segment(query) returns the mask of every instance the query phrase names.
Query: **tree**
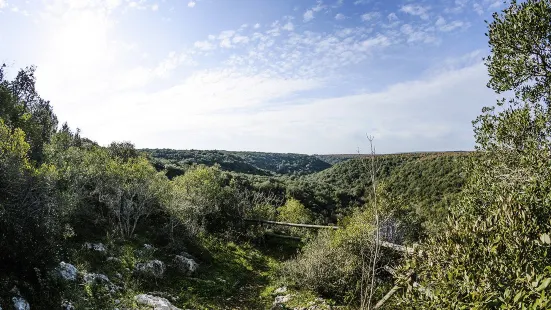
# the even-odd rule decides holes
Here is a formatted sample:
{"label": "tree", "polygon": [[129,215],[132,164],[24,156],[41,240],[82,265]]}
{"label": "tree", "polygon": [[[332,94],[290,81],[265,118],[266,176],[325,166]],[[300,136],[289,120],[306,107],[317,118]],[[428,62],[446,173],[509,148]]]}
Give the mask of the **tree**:
{"label": "tree", "polygon": [[4,80],[4,70],[6,66],[2,65],[0,68],[0,114],[9,127],[16,128],[21,128],[26,134],[26,139],[30,146],[30,151],[29,155],[30,159],[39,163],[43,163],[43,148],[45,144],[49,142],[52,135],[56,132],[58,121],[49,102],[41,98],[36,91],[36,82],[35,73],[36,67],[32,66],[19,71],[16,77],[13,81]]}
{"label": "tree", "polygon": [[509,96],[498,101],[496,106],[484,108],[483,113],[474,123],[477,145],[481,155],[473,158],[466,187],[452,206],[445,232],[431,237],[424,243],[423,255],[409,258],[402,267],[401,283],[405,289],[399,301],[401,307],[430,309],[457,308],[546,309],[550,306],[551,260],[549,253],[551,224],[549,220],[551,216],[551,168],[550,153],[551,129],[549,105],[551,101],[551,69],[548,65],[551,54],[551,2],[530,0],[520,4],[514,1],[504,11],[493,15],[494,19],[489,25],[488,36],[492,54],[485,60],[490,76],[489,88]]}
{"label": "tree", "polygon": [[216,167],[196,166],[189,169],[184,175],[174,178],[172,182],[173,189],[172,196],[168,205],[168,210],[172,217],[171,222],[171,231],[179,224],[184,225],[189,234],[193,235],[206,230],[212,227],[212,222],[216,221],[216,217],[220,216],[224,208],[226,196],[221,171]]}

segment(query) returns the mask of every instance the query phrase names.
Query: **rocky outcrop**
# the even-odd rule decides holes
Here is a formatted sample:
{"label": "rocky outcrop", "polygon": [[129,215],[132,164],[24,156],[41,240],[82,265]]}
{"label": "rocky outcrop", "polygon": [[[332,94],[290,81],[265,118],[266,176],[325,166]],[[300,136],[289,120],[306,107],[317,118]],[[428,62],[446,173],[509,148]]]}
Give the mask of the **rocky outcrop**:
{"label": "rocky outcrop", "polygon": [[200,265],[193,260],[193,259],[183,255],[176,255],[173,261],[173,263],[176,269],[181,273],[187,276],[193,275],[192,274],[196,271],[199,266]]}
{"label": "rocky outcrop", "polygon": [[181,309],[174,306],[166,299],[164,298],[146,294],[142,294],[135,296],[135,298],[136,302],[140,305],[148,306],[153,308],[153,310],[181,310]]}
{"label": "rocky outcrop", "polygon": [[101,253],[105,253],[107,252],[106,248],[103,243],[92,243],[86,242],[84,245],[85,248],[89,250],[94,251]]}
{"label": "rocky outcrop", "polygon": [[89,285],[103,285],[107,291],[111,294],[113,294],[122,289],[122,288],[118,286],[111,282],[107,276],[103,274],[90,273],[86,273],[83,277],[84,282]]}
{"label": "rocky outcrop", "polygon": [[30,306],[28,302],[24,299],[21,297],[13,297],[12,299],[13,305],[15,310],[30,310]]}
{"label": "rocky outcrop", "polygon": [[290,301],[291,297],[291,295],[289,294],[282,296],[276,296],[274,301],[274,305],[277,304],[284,304]]}
{"label": "rocky outcrop", "polygon": [[71,303],[73,302],[68,301],[64,301],[61,306],[61,309],[64,310],[75,310],[75,308],[73,304]]}
{"label": "rocky outcrop", "polygon": [[162,278],[164,274],[166,268],[163,262],[159,260],[153,260],[143,263],[137,263],[135,266],[135,272],[143,276],[155,278]]}
{"label": "rocky outcrop", "polygon": [[77,278],[78,272],[77,268],[74,265],[61,261],[57,269],[59,275],[63,280],[70,281],[75,281]]}
{"label": "rocky outcrop", "polygon": [[287,287],[285,286],[281,287],[280,287],[275,290],[274,293],[275,294],[277,295],[286,293],[287,291]]}

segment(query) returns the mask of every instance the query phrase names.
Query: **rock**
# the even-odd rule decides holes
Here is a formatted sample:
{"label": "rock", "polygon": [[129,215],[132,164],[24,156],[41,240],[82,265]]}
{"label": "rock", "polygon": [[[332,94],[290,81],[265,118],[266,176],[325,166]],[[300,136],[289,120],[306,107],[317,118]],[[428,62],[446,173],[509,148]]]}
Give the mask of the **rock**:
{"label": "rock", "polygon": [[282,294],[287,292],[287,287],[285,286],[281,287],[280,287],[275,290],[274,293],[275,294],[277,295]]}
{"label": "rock", "polygon": [[199,265],[191,258],[186,257],[182,255],[176,255],[173,261],[174,264],[178,270],[179,271],[185,275],[192,275],[197,269]]}
{"label": "rock", "polygon": [[144,263],[137,263],[135,267],[135,272],[142,275],[151,277],[156,278],[162,278],[164,274],[165,270],[165,266],[163,262],[159,260],[154,260]]}
{"label": "rock", "polygon": [[122,260],[116,257],[114,257],[110,256],[112,257],[107,257],[106,261],[109,262],[119,264],[123,263],[122,262]]}
{"label": "rock", "polygon": [[58,270],[59,274],[61,278],[67,281],[75,281],[77,278],[78,271],[76,267],[73,265],[62,261],[59,265]]}
{"label": "rock", "polygon": [[84,282],[89,285],[104,285],[107,290],[112,294],[120,290],[122,288],[112,283],[106,275],[102,274],[90,273],[86,273],[83,277]]}
{"label": "rock", "polygon": [[164,298],[146,294],[142,294],[135,296],[135,299],[138,304],[153,307],[153,310],[181,310],[181,309],[174,306],[166,299]]}
{"label": "rock", "polygon": [[92,243],[86,242],[84,245],[86,249],[91,250],[102,253],[104,253],[106,252],[106,248],[105,248],[104,244],[100,243]]}
{"label": "rock", "polygon": [[102,274],[90,273],[86,273],[83,278],[84,280],[87,284],[102,283],[110,283],[110,281],[108,277],[106,275]]}
{"label": "rock", "polygon": [[21,297],[13,297],[12,300],[14,307],[15,310],[30,310],[30,306],[28,302],[24,299]]}
{"label": "rock", "polygon": [[149,244],[144,244],[144,249],[147,251],[153,251],[151,252],[155,251],[155,247]]}
{"label": "rock", "polygon": [[274,303],[272,304],[276,305],[279,304],[283,304],[289,302],[291,298],[291,296],[290,294],[286,294],[288,295],[280,296],[275,297]]}
{"label": "rock", "polygon": [[69,301],[64,301],[61,306],[62,310],[75,310],[75,308],[73,304]]}

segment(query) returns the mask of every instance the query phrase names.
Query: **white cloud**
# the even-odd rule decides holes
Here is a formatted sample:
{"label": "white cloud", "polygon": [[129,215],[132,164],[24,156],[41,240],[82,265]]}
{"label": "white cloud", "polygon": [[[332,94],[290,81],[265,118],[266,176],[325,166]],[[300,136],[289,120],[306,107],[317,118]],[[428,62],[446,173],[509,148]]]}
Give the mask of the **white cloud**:
{"label": "white cloud", "polygon": [[475,2],[474,4],[473,2],[473,9],[478,15],[482,15],[484,13],[484,9],[483,9],[482,5],[479,5],[481,4]]}
{"label": "white cloud", "polygon": [[216,47],[215,45],[208,41],[197,41],[194,43],[194,47],[200,50],[205,51],[209,51],[215,49]]}
{"label": "white cloud", "polygon": [[236,44],[245,44],[249,42],[249,38],[246,36],[237,35],[233,37],[232,41]]}
{"label": "white cloud", "polygon": [[193,1],[189,1],[187,5],[187,6],[191,8],[195,7],[196,3],[196,2],[192,0]]}
{"label": "white cloud", "polygon": [[326,7],[327,6],[323,5],[321,0],[318,0],[316,6],[312,7],[312,9],[314,12],[318,12],[322,10],[322,9]]}
{"label": "white cloud", "polygon": [[362,15],[361,16],[362,21],[370,21],[378,19],[381,15],[379,12],[369,12]]}
{"label": "white cloud", "polygon": [[151,10],[153,11],[157,11],[159,9],[159,5],[158,4],[154,4],[151,6]]}
{"label": "white cloud", "polygon": [[470,1],[471,0],[455,0],[453,6],[447,7],[444,10],[445,13],[450,13],[457,14],[463,12],[464,9]]}
{"label": "white cloud", "polygon": [[380,47],[385,47],[390,45],[391,44],[389,38],[383,35],[377,35],[376,37],[366,40],[362,42],[362,45],[367,48]]}
{"label": "white cloud", "polygon": [[400,8],[400,11],[405,13],[408,14],[420,17],[421,19],[426,20],[429,18],[428,12],[430,8],[425,6],[409,4],[405,5]]}
{"label": "white cloud", "polygon": [[225,48],[230,48],[232,47],[231,40],[229,38],[225,38],[221,40],[219,46]]}
{"label": "white cloud", "polygon": [[[356,147],[365,145],[365,133],[374,134],[378,152],[429,151],[472,149],[474,144],[470,121],[478,115],[481,107],[493,102],[494,94],[484,86],[488,76],[481,62],[471,66],[445,72],[430,78],[397,83],[379,91],[353,95],[322,98],[312,97],[305,100],[292,99],[297,92],[319,89],[325,85],[313,80],[290,80],[267,78],[260,75],[244,75],[234,71],[205,71],[196,73],[173,87],[151,93],[125,94],[95,105],[85,105],[85,109],[73,114],[71,123],[79,124],[83,134],[104,144],[114,140],[131,140],[139,147],[158,147],[270,151],[312,153],[350,153],[356,151]],[[281,104],[267,104],[275,100]],[[108,108],[111,113],[101,113]],[[149,126],[142,126],[145,119]]]}
{"label": "white cloud", "polygon": [[504,1],[502,0],[484,0],[485,4],[487,4],[490,10],[491,9],[496,9],[500,7],[504,4]]}
{"label": "white cloud", "polygon": [[[86,135],[105,143],[114,139],[132,140],[143,146],[185,147],[176,143],[178,135],[192,136],[187,147],[204,148],[224,148],[311,152],[338,151],[353,152],[358,141],[348,137],[374,130],[389,150],[417,145],[444,146],[464,138],[450,139],[459,123],[445,109],[460,99],[445,96],[458,96],[472,104],[482,92],[468,92],[480,78],[481,68],[466,69],[463,63],[446,66],[439,49],[433,55],[446,69],[421,80],[397,83],[404,72],[409,76],[416,76],[408,65],[414,62],[416,69],[428,66],[426,57],[419,57],[418,48],[408,49],[408,45],[436,44],[448,32],[469,27],[468,20],[434,10],[434,19],[423,21],[402,15],[401,22],[395,14],[369,13],[361,18],[377,22],[338,23],[329,28],[306,25],[295,27],[291,17],[285,16],[272,23],[264,20],[264,28],[260,30],[260,24],[244,25],[241,20],[235,22],[235,29],[209,33],[202,29],[202,39],[183,42],[184,46],[173,45],[175,52],[167,53],[166,46],[143,43],[149,41],[124,42],[116,37],[119,31],[113,31],[120,21],[114,10],[120,7],[123,14],[131,1],[113,2],[109,5],[99,0],[56,0],[71,8],[49,18],[45,26],[52,39],[40,49],[39,79],[45,97],[52,100],[61,119],[81,127]],[[311,12],[310,20],[323,23],[340,15],[318,2],[315,6],[303,9]],[[410,8],[402,7],[402,12],[428,19],[429,8],[410,4]],[[408,57],[407,65],[398,64],[391,77],[381,77],[395,58],[397,62]],[[158,0],[136,1],[135,9],[145,5],[150,15],[153,3],[166,3]],[[368,85],[376,90],[358,92],[359,84]],[[113,107],[114,116],[101,114],[108,107]],[[433,100],[446,101],[444,107],[436,106]],[[416,144],[407,140],[428,141]],[[126,115],[121,124],[116,121]],[[296,17],[300,24],[300,10]],[[464,127],[471,129],[467,120]],[[470,131],[467,140],[472,142]]]}
{"label": "white cloud", "polygon": [[310,9],[306,11],[303,15],[303,20],[304,22],[308,22],[312,20],[314,18],[314,14],[313,10]]}
{"label": "white cloud", "polygon": [[461,21],[457,20],[446,24],[439,27],[439,30],[446,32],[452,31],[459,28],[465,28],[469,26],[469,24],[467,24]]}
{"label": "white cloud", "polygon": [[294,30],[294,26],[292,22],[288,22],[281,28],[288,31],[292,31]]}
{"label": "white cloud", "polygon": [[[135,1],[127,1],[128,3],[128,8],[132,9],[143,10],[147,9],[148,7],[146,4],[147,1],[145,0],[137,0]],[[81,2],[85,2],[87,1],[83,1]],[[78,2],[77,0],[76,2]]]}
{"label": "white cloud", "polygon": [[400,29],[401,32],[406,35],[408,43],[416,43],[420,42],[425,43],[437,43],[438,39],[433,35],[434,29],[429,27],[430,28],[423,28],[422,26],[409,24],[403,24]]}
{"label": "white cloud", "polygon": [[7,5],[8,5],[6,0],[0,0],[0,9],[4,9],[3,8],[7,7]]}
{"label": "white cloud", "polygon": [[237,33],[233,30],[224,30],[223,32],[222,30],[218,36],[218,39],[221,40],[226,38],[230,38]]}
{"label": "white cloud", "polygon": [[339,13],[337,14],[336,14],[334,18],[337,20],[342,20],[346,19],[346,16],[344,14],[340,13]]}
{"label": "white cloud", "polygon": [[315,13],[319,12],[327,6],[323,5],[322,1],[318,0],[316,4],[316,5],[305,11],[305,12],[303,15],[303,20],[304,22],[308,22],[315,18],[314,17]]}
{"label": "white cloud", "polygon": [[457,29],[460,28],[464,29],[469,27],[470,25],[471,24],[462,21],[456,20],[448,23],[442,16],[440,16],[435,23],[439,30],[443,32],[449,32]]}
{"label": "white cloud", "polygon": [[336,8],[341,7],[343,4],[344,0],[337,0],[337,2],[331,7]]}

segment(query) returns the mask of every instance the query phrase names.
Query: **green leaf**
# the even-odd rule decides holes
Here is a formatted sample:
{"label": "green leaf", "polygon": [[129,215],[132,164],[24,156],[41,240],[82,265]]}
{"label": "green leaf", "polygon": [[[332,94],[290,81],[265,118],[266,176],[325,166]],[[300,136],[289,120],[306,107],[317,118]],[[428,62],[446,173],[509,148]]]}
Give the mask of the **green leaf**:
{"label": "green leaf", "polygon": [[523,294],[523,292],[521,291],[519,292],[515,295],[514,300],[513,298],[514,303],[517,303],[522,296]]}
{"label": "green leaf", "polygon": [[542,283],[536,288],[536,292],[537,290],[538,292],[544,290],[551,282],[551,278],[548,278],[544,279]]}

